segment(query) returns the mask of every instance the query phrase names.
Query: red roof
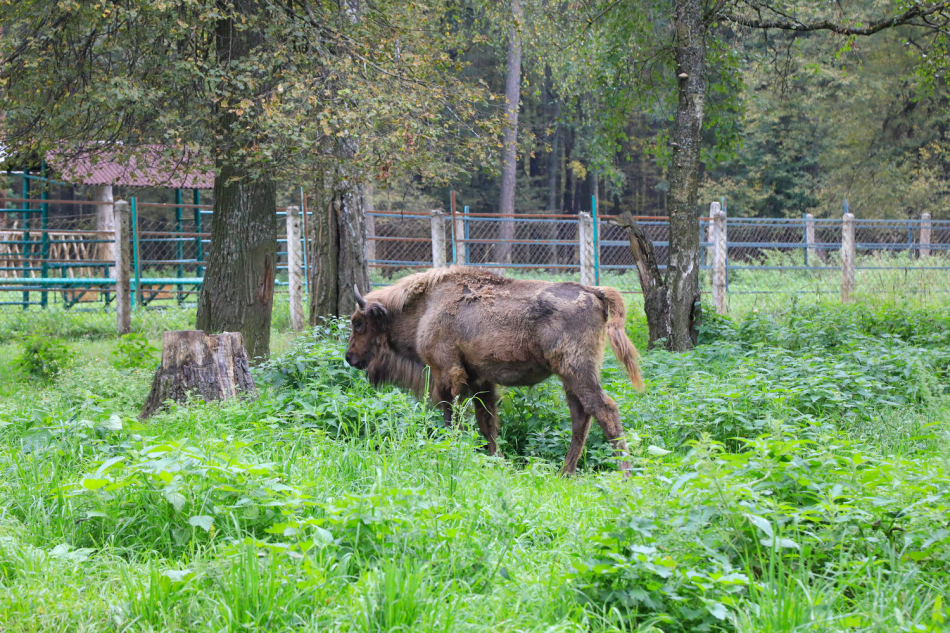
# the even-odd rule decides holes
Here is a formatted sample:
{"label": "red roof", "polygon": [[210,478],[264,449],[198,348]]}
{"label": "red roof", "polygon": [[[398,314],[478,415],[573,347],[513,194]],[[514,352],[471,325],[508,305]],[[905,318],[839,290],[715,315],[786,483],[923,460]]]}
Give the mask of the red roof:
{"label": "red roof", "polygon": [[127,157],[117,160],[123,148],[111,147],[107,149],[87,151],[78,155],[74,152],[52,152],[47,155],[47,163],[67,182],[86,185],[118,185],[142,187],[161,187],[191,189],[211,189],[214,185],[214,173],[191,165],[189,154],[186,150],[171,150],[159,145],[136,146]]}

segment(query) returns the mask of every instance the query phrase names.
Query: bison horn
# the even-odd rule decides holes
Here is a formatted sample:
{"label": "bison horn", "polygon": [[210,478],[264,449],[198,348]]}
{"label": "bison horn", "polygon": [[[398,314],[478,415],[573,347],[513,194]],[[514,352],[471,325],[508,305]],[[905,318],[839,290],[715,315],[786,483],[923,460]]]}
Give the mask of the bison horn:
{"label": "bison horn", "polygon": [[360,293],[358,287],[354,283],[354,288],[356,301],[360,309],[365,309],[366,305],[366,302]]}

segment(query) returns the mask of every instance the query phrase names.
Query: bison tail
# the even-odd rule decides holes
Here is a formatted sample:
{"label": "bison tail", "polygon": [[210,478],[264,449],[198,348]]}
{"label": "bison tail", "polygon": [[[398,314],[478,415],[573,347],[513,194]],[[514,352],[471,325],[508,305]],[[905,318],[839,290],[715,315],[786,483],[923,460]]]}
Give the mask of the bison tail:
{"label": "bison tail", "polygon": [[644,390],[644,385],[638,362],[639,354],[635,347],[627,336],[625,330],[626,308],[622,296],[616,289],[607,287],[599,287],[607,307],[607,331],[608,339],[616,357],[624,366],[631,379],[633,386],[640,391]]}

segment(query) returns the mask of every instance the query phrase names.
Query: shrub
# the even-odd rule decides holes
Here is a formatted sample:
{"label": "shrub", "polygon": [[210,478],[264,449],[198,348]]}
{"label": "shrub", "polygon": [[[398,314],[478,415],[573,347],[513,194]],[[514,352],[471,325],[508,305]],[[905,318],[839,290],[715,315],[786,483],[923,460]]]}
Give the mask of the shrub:
{"label": "shrub", "polygon": [[114,358],[113,363],[116,367],[123,369],[130,369],[139,368],[154,364],[155,360],[154,356],[159,350],[151,345],[144,335],[136,333],[130,333],[122,336],[119,340],[112,354]]}
{"label": "shrub", "polygon": [[35,334],[30,336],[23,342],[20,353],[14,361],[16,367],[25,373],[31,376],[48,380],[60,373],[71,361],[73,354],[62,341],[44,334]]}

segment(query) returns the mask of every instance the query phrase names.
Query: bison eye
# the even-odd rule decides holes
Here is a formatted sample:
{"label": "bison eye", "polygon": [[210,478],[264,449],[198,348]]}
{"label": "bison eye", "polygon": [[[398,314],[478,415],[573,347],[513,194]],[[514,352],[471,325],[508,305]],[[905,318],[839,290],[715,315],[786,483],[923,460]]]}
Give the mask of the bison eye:
{"label": "bison eye", "polygon": [[355,332],[360,333],[365,329],[365,325],[364,321],[360,320],[358,321],[354,321],[353,324],[353,328]]}

